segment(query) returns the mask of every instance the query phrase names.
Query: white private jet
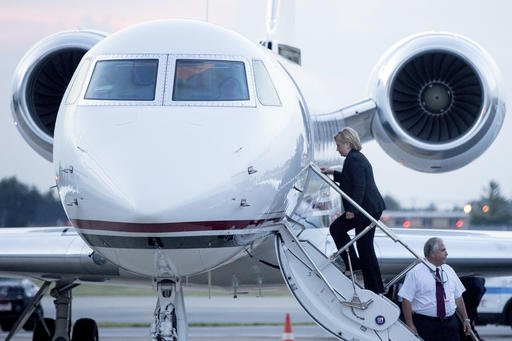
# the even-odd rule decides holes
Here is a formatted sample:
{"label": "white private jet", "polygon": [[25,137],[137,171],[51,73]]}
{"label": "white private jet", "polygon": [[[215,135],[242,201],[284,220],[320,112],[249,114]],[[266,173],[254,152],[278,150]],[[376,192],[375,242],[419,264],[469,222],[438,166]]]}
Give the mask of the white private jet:
{"label": "white private jet", "polygon": [[[413,340],[417,339],[398,318],[399,308],[385,297],[363,289],[342,273],[329,256],[334,250],[326,229],[344,194],[315,166],[339,163],[332,137],[346,124],[356,128],[365,142],[375,138],[389,155],[409,168],[432,173],[458,169],[480,155],[494,140],[502,124],[506,108],[500,94],[499,74],[493,60],[475,43],[456,34],[428,33],[410,37],[397,44],[384,56],[373,75],[370,98],[332,113],[313,112],[308,103],[323,94],[311,87],[300,66],[279,55],[298,62],[297,49],[266,42],[276,53],[222,27],[199,21],[171,20],[139,24],[108,36],[94,31],[63,32],[41,40],[23,57],[15,73],[12,106],[15,124],[33,150],[54,164],[58,193],[73,227],[0,230],[0,272],[45,280],[34,301],[35,305],[54,283],[56,319],[45,319],[34,331],[34,340],[98,340],[97,327],[92,319],[77,320],[71,332],[71,288],[84,282],[143,283],[154,285],[158,296],[150,340],[187,340],[187,324],[182,289],[183,282],[231,287],[276,285],[284,282],[314,320],[339,339],[378,340]],[[441,235],[449,246],[451,264],[462,274],[495,274],[512,272],[512,234],[451,231],[393,231],[374,221],[380,231],[375,242],[388,286],[422,259],[417,254],[428,235]],[[33,311],[28,308],[9,334],[9,340]]]}

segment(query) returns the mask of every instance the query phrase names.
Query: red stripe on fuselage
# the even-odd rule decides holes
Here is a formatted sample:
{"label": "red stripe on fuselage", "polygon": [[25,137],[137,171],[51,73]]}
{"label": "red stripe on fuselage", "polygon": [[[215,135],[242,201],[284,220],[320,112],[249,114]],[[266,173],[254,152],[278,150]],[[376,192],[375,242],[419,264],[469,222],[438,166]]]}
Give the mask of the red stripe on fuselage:
{"label": "red stripe on fuselage", "polygon": [[257,227],[268,222],[278,222],[281,218],[271,218],[273,219],[222,221],[209,221],[187,222],[161,223],[136,223],[122,222],[102,221],[75,219],[71,219],[73,226],[82,229],[113,231],[128,232],[151,232],[155,233],[170,232],[208,231],[216,231],[251,228]]}

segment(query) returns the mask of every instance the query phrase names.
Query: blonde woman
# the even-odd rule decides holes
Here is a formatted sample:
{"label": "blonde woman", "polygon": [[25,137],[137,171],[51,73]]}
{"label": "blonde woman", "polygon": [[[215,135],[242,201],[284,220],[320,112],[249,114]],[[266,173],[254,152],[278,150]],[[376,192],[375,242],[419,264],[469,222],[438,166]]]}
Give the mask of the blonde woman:
{"label": "blonde woman", "polygon": [[[328,168],[322,168],[322,172],[333,176],[335,182],[339,183],[340,189],[344,192],[373,217],[378,220],[385,208],[384,201],[375,183],[371,164],[360,151],[362,147],[360,141],[358,133],[350,127],[346,127],[337,134],[334,138],[337,146],[337,150],[345,160],[341,172]],[[375,229],[372,229],[356,242],[359,256],[358,258],[352,245],[349,249],[353,270],[362,270],[365,288],[376,293],[383,293],[384,289],[380,271],[373,244]],[[357,234],[370,224],[370,220],[350,204],[347,200],[343,199],[344,213],[333,222],[330,227],[330,232],[338,250],[350,241],[348,231],[354,228]],[[343,251],[342,256],[347,270],[349,269],[347,254]]]}

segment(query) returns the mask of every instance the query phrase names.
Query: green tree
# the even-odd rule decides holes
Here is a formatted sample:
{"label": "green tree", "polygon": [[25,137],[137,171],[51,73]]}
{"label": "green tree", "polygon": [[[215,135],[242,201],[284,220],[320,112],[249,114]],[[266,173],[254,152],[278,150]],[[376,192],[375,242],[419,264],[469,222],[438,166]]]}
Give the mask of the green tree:
{"label": "green tree", "polygon": [[0,226],[15,227],[34,226],[62,225],[68,220],[59,202],[50,191],[43,195],[34,187],[30,187],[20,182],[14,177],[11,177],[0,180]]}
{"label": "green tree", "polygon": [[401,206],[398,200],[397,200],[393,197],[390,195],[385,195],[384,198],[383,197],[386,207],[387,210],[391,210],[395,211],[397,210],[401,210]]}
{"label": "green tree", "polygon": [[432,202],[427,206],[426,206],[424,210],[427,211],[436,211],[438,210],[437,205],[433,202]]}
{"label": "green tree", "polygon": [[472,225],[507,225],[512,223],[512,214],[510,208],[510,204],[502,194],[498,183],[494,181],[490,181],[489,186],[484,189],[484,193],[480,199],[472,202],[472,208],[470,216],[470,221]]}

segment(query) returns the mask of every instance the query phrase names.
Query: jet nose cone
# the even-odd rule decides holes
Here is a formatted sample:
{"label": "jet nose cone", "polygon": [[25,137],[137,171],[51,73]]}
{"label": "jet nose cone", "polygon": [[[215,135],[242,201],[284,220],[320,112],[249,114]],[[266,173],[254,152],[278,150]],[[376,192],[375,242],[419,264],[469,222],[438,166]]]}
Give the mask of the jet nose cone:
{"label": "jet nose cone", "polygon": [[[242,193],[254,183],[255,176],[250,176],[248,170],[252,157],[248,154],[247,137],[240,132],[234,132],[226,136],[219,134],[214,124],[201,124],[183,119],[164,120],[157,124],[147,118],[143,120],[138,118],[120,125],[110,121],[110,129],[105,128],[108,122],[101,128],[106,131],[91,138],[81,140],[79,154],[81,167],[87,168],[88,178],[83,179],[89,192],[99,191],[93,196],[98,206],[96,213],[100,212],[115,219],[128,218],[133,221],[152,222],[163,222],[209,220],[226,220],[228,214],[236,214],[242,199]],[[105,207],[111,207],[111,213],[105,212]]]}

